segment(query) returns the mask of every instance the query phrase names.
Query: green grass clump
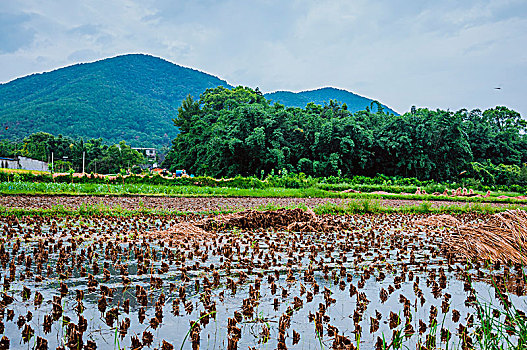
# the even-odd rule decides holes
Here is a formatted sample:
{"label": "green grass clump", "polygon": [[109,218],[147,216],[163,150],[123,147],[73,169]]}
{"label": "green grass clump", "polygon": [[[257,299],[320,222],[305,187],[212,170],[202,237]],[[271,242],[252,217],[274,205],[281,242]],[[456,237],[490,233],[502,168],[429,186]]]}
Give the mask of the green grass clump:
{"label": "green grass clump", "polygon": [[501,306],[496,305],[496,303],[487,302],[483,300],[476,295],[476,301],[474,305],[476,309],[477,325],[475,335],[480,349],[499,349],[522,350],[527,349],[527,318],[524,312],[518,309],[514,304],[509,301],[510,297],[508,291],[503,291],[499,289],[493,279],[492,283]]}

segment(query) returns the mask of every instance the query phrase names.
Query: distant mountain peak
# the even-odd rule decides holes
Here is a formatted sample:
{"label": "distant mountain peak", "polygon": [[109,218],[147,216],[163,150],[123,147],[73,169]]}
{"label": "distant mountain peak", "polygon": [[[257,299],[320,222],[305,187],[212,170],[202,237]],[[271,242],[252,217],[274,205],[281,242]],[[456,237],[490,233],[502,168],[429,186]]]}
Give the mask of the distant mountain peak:
{"label": "distant mountain peak", "polygon": [[[343,89],[332,87],[323,87],[315,89],[302,91],[301,92],[277,91],[263,95],[274,102],[278,102],[290,107],[298,107],[303,108],[310,102],[321,105],[328,104],[330,100],[334,100],[340,103],[345,103],[351,112],[355,112],[369,108],[374,100],[359,95]],[[399,114],[383,104],[382,104],[381,105],[386,113]]]}
{"label": "distant mountain peak", "polygon": [[116,143],[123,140],[134,146],[157,147],[168,145],[177,134],[172,120],[177,114],[177,109],[188,94],[197,99],[204,90],[220,86],[231,87],[227,82],[209,74],[174,64],[161,58],[144,54],[125,54],[88,63],[77,64],[48,72],[28,76],[0,85],[0,138],[22,138],[32,133],[41,131],[73,137],[94,138],[103,138],[106,142]]}

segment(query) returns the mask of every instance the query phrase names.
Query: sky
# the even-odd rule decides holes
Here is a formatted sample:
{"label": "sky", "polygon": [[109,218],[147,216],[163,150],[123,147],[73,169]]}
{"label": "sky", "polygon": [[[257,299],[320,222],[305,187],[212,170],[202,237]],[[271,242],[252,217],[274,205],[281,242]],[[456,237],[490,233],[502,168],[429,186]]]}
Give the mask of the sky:
{"label": "sky", "polygon": [[243,85],[269,92],[280,90],[299,91],[329,86],[340,88],[377,100],[401,113],[408,111],[412,106],[455,110],[479,108],[483,110],[502,104],[527,116],[527,0],[353,0],[333,1],[311,0],[227,0],[223,1],[201,0],[0,0],[0,83],[33,73],[48,71],[80,62],[87,62],[129,53],[146,53],[226,79],[232,85]]}

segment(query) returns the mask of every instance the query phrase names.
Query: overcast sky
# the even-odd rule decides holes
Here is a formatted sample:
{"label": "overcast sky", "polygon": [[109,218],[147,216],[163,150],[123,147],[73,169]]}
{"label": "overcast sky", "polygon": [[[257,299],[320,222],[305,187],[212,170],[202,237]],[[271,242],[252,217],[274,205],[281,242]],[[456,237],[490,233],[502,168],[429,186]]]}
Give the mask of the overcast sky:
{"label": "overcast sky", "polygon": [[196,0],[0,0],[0,81],[5,82],[31,73],[51,70],[79,62],[86,62],[127,53],[146,53],[218,76],[233,85],[258,86],[263,93],[278,90],[298,91],[327,86],[342,88],[378,100],[404,114],[412,106],[457,110],[461,108],[487,108],[502,104],[518,111],[527,118],[527,0],[478,0],[448,1],[426,0],[260,1],[256,0],[222,1]]}

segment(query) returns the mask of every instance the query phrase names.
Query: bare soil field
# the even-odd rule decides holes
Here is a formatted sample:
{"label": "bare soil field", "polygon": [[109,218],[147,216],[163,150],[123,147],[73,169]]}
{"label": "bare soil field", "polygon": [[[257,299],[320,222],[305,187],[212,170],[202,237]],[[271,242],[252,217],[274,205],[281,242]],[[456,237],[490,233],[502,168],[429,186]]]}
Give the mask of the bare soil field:
{"label": "bare soil field", "polygon": [[[110,207],[118,207],[129,210],[144,208],[151,209],[160,209],[174,211],[180,211],[199,212],[217,210],[240,209],[248,209],[271,204],[280,206],[304,204],[310,207],[314,207],[326,203],[343,204],[349,201],[361,201],[361,199],[317,198],[266,198],[244,197],[163,197],[141,196],[126,197],[108,196],[54,196],[32,195],[1,195],[0,200],[0,206],[11,208],[25,208],[44,209],[59,205],[76,210],[82,205],[104,205]],[[382,206],[396,207],[418,205],[424,201],[414,200],[401,200],[381,199],[377,200]],[[457,205],[464,206],[467,202],[439,201],[428,201],[433,208],[448,205]],[[493,206],[508,206],[508,203],[487,203]],[[473,206],[478,203],[468,203]]]}

